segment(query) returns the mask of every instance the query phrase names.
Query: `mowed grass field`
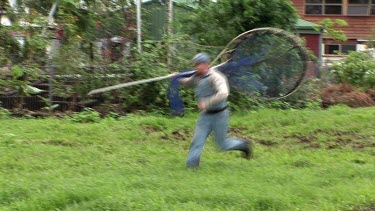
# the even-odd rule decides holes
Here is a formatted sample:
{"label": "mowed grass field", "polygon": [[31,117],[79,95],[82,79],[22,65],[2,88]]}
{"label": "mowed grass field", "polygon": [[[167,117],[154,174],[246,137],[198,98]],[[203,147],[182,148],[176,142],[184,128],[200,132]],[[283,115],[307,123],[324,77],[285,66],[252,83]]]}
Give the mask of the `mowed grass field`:
{"label": "mowed grass field", "polygon": [[222,152],[218,151],[211,137],[207,142],[201,160],[201,167],[197,170],[186,170],[185,161],[195,125],[197,114],[192,113],[180,118],[149,114],[124,116],[117,119],[105,118],[95,123],[75,123],[68,118],[22,119],[0,119],[0,210],[174,210],[301,210],[305,211],[340,210],[357,210],[366,211],[375,210],[375,107],[354,109],[337,105],[326,110],[274,110],[264,109],[248,112],[232,112],[230,124],[230,135],[255,141],[255,155],[253,160],[243,160],[238,152]]}

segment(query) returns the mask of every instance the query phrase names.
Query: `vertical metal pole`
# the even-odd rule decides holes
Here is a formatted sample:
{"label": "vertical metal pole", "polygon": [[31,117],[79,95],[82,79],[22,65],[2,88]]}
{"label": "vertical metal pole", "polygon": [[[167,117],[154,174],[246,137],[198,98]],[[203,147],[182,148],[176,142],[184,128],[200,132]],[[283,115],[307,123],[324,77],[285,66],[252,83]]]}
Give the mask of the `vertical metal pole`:
{"label": "vertical metal pole", "polygon": [[52,7],[49,13],[47,21],[46,26],[44,26],[42,33],[42,37],[45,37],[47,30],[47,29],[49,26],[49,25],[53,20],[53,16],[56,11],[57,7],[57,2],[55,2],[52,6]]}
{"label": "vertical metal pole", "polygon": [[53,86],[54,70],[54,65],[53,67],[51,63],[49,63],[48,68],[49,70],[48,71],[49,75],[48,80],[48,97],[49,107],[49,111],[52,112],[53,100]]}
{"label": "vertical metal pole", "polygon": [[320,78],[322,77],[321,72],[323,65],[324,67],[323,51],[324,50],[323,47],[324,47],[323,42],[323,33],[324,33],[323,29],[320,29],[319,38],[319,42],[318,40],[319,46],[318,60],[317,77]]}
{"label": "vertical metal pole", "polygon": [[136,3],[137,9],[137,39],[138,51],[140,52],[142,51],[141,44],[142,40],[141,42],[141,0],[137,0],[137,5]]}
{"label": "vertical metal pole", "polygon": [[[168,0],[168,2],[166,10],[167,11],[166,18],[166,31],[168,38],[172,35],[172,30],[171,25],[173,21],[173,0]],[[167,64],[168,68],[172,68],[173,47],[171,42],[168,42],[167,45]]]}

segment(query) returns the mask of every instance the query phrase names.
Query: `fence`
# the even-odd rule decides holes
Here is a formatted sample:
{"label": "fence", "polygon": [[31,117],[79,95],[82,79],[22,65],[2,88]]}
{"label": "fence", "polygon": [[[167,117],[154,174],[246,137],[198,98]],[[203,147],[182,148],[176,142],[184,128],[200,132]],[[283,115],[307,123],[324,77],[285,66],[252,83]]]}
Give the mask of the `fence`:
{"label": "fence", "polygon": [[[24,96],[20,96],[17,91],[17,87],[10,85],[2,90],[0,90],[0,107],[8,109],[26,109],[32,111],[37,111],[51,108],[52,105],[55,110],[64,112],[68,110],[79,111],[86,107],[90,107],[100,103],[100,99],[96,98],[90,99],[81,99],[73,96],[65,97],[58,96],[55,89],[65,90],[72,85],[72,81],[77,80],[81,80],[83,77],[79,75],[54,75],[54,70],[51,75],[46,74],[45,67],[41,67],[41,73],[36,81],[35,79],[30,85],[39,89],[43,90],[43,92],[37,95]],[[112,74],[105,74],[105,77],[101,74],[93,74],[91,76],[86,76],[85,80],[89,77],[96,78],[96,80],[105,81],[109,79],[127,77],[130,75]],[[11,67],[0,67],[0,79],[6,82],[11,82],[12,78]],[[87,75],[91,75],[92,68],[86,68],[91,70],[89,70]]]}

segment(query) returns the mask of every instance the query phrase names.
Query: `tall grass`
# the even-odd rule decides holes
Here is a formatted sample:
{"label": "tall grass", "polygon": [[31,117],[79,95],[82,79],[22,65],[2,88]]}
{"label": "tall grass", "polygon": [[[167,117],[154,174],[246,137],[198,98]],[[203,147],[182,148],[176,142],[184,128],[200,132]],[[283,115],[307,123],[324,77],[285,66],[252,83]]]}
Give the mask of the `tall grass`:
{"label": "tall grass", "polygon": [[211,138],[207,143],[201,159],[201,168],[197,170],[185,170],[185,161],[196,120],[196,114],[189,114],[182,118],[173,118],[156,115],[130,115],[116,119],[107,118],[93,123],[77,123],[69,119],[0,119],[0,210],[259,210],[375,210],[375,108],[350,109],[346,107],[336,106],[326,110],[262,110],[232,114],[230,135],[255,140],[255,158],[249,161],[241,158],[239,152],[218,152]]}

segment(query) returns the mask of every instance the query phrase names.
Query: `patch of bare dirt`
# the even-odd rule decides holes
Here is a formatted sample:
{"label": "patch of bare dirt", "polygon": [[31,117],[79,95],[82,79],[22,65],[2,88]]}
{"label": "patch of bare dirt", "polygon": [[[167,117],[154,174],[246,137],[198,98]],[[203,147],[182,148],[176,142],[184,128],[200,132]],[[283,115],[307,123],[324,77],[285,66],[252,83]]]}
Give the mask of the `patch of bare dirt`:
{"label": "patch of bare dirt", "polygon": [[33,111],[25,109],[14,109],[9,111],[13,117],[25,117],[40,118],[55,117],[60,118],[62,117],[71,115],[73,112],[69,111],[62,112],[56,111],[52,112],[46,111]]}
{"label": "patch of bare dirt", "polygon": [[279,144],[275,141],[265,140],[259,139],[258,139],[254,140],[254,141],[262,145],[270,147],[273,146],[277,145]]}
{"label": "patch of bare dirt", "polygon": [[357,211],[375,211],[375,203],[373,204],[371,204],[367,206],[364,206],[362,209],[362,207],[354,210]]}
{"label": "patch of bare dirt", "polygon": [[70,147],[76,147],[82,145],[79,143],[65,140],[54,139],[50,140],[41,142],[42,144],[49,145],[57,146]]}
{"label": "patch of bare dirt", "polygon": [[151,133],[163,131],[161,129],[151,126],[148,125],[148,126],[143,127],[144,131],[148,134]]}
{"label": "patch of bare dirt", "polygon": [[190,140],[192,136],[192,132],[190,130],[186,129],[182,129],[178,130],[172,132],[172,137],[169,139],[177,140],[186,141]]}
{"label": "patch of bare dirt", "polygon": [[[369,136],[366,136],[350,132],[340,131],[332,131],[316,130],[305,136],[301,135],[285,136],[284,139],[295,139],[299,141],[293,143],[301,144],[305,146],[305,148],[319,148],[332,149],[349,147],[353,149],[362,149],[368,147],[375,147],[375,142],[373,138]],[[321,135],[323,134],[330,138],[325,142],[318,142],[317,136]]]}
{"label": "patch of bare dirt", "polygon": [[243,127],[231,127],[229,130],[229,134],[231,134],[231,136],[240,137],[244,136],[243,135],[243,131],[247,130],[247,128]]}

